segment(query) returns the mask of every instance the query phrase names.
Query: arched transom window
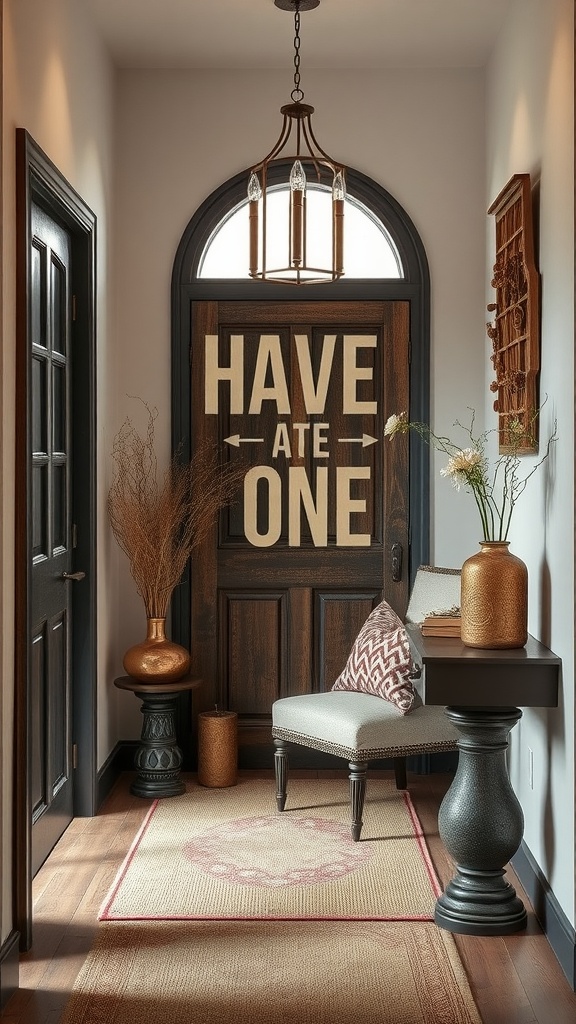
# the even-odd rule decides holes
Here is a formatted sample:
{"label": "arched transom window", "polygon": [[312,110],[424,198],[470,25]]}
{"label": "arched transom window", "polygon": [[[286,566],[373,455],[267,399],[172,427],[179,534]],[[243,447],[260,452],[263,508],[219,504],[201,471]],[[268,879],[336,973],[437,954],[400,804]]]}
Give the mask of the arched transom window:
{"label": "arched transom window", "polygon": [[[400,255],[388,230],[372,211],[356,198],[347,197],[345,201],[344,265],[346,278],[403,279],[405,275]],[[248,202],[244,201],[232,209],[218,224],[209,238],[199,261],[198,278],[248,278]],[[307,205],[309,261],[312,266],[328,265],[331,258],[329,248],[331,239],[330,220],[332,215],[331,192],[322,186],[309,185],[307,189]],[[280,185],[270,190],[267,207],[267,246],[270,265],[282,265],[287,247],[289,196],[289,186]]]}

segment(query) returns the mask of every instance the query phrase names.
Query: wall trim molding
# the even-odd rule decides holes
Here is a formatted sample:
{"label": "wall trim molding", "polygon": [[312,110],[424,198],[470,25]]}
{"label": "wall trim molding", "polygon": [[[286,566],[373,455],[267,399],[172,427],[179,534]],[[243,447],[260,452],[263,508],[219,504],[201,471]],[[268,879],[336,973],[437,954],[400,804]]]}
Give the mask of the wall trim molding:
{"label": "wall trim molding", "polygon": [[576,931],[564,913],[548,882],[524,841],[512,859],[511,863],[529,898],[539,923],[573,990],[576,991]]}
{"label": "wall trim molding", "polygon": [[12,930],[0,948],[0,1010],[3,1010],[10,997],[19,989],[19,953],[20,935],[18,931]]}

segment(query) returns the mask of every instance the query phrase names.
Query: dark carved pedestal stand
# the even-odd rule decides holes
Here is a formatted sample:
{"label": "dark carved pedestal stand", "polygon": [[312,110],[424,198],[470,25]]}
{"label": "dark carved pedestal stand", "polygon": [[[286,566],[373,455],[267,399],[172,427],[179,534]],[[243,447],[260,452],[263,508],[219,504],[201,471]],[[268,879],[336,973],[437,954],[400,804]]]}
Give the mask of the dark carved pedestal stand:
{"label": "dark carved pedestal stand", "polygon": [[524,928],[527,922],[526,912],[512,885],[506,881],[504,867],[518,850],[522,839],[524,822],[522,809],[510,783],[505,759],[509,732],[523,714],[518,708],[467,708],[447,707],[446,714],[460,732],[458,768],[454,780],[441,805],[438,820],[440,837],[456,864],[456,874],[437,901],[435,915],[436,924],[455,932],[478,935],[509,934]]}
{"label": "dark carved pedestal stand", "polygon": [[174,796],[184,792],[185,786],[180,777],[180,773],[183,757],[177,742],[175,723],[176,702],[180,693],[194,689],[200,685],[200,679],[188,676],[174,682],[144,683],[128,675],[113,680],[116,687],[132,691],[142,702],[143,720],[140,743],[135,756],[136,777],[129,789],[134,795],[151,798]]}
{"label": "dark carved pedestal stand", "polygon": [[524,824],[522,810],[510,783],[506,762],[509,733],[522,716],[521,707],[557,707],[561,659],[530,635],[524,648],[505,650],[483,650],[465,647],[459,639],[423,637],[418,626],[408,625],[414,659],[422,665],[421,682],[423,703],[445,706],[447,715],[459,731],[459,764],[453,781],[439,809],[439,833],[456,866],[456,873],[436,903],[435,920],[438,925],[453,932],[477,935],[502,935],[516,932],[526,927],[527,915],[522,902],[505,878],[505,867],[521,844]]}

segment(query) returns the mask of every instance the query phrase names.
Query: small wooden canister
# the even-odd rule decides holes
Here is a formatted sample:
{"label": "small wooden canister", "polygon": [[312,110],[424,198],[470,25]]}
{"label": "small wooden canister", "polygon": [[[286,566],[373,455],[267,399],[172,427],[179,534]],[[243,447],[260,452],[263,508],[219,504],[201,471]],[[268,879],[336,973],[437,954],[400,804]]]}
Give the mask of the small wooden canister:
{"label": "small wooden canister", "polygon": [[215,788],[234,786],[237,782],[237,760],[238,750],[237,727],[237,713],[215,710],[198,714],[198,783],[204,786]]}

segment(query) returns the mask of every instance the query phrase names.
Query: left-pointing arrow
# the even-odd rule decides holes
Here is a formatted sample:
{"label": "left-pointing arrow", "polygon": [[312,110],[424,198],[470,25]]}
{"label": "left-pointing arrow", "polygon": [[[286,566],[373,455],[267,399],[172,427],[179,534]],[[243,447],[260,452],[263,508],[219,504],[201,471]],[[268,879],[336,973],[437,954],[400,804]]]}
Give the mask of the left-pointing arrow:
{"label": "left-pointing arrow", "polygon": [[238,434],[232,435],[224,439],[224,442],[236,447],[239,447],[241,443],[263,443],[264,439],[262,438],[243,438]]}
{"label": "left-pointing arrow", "polygon": [[362,437],[352,438],[338,438],[339,443],[360,443],[364,447],[377,443],[378,439],[367,434],[363,434]]}

